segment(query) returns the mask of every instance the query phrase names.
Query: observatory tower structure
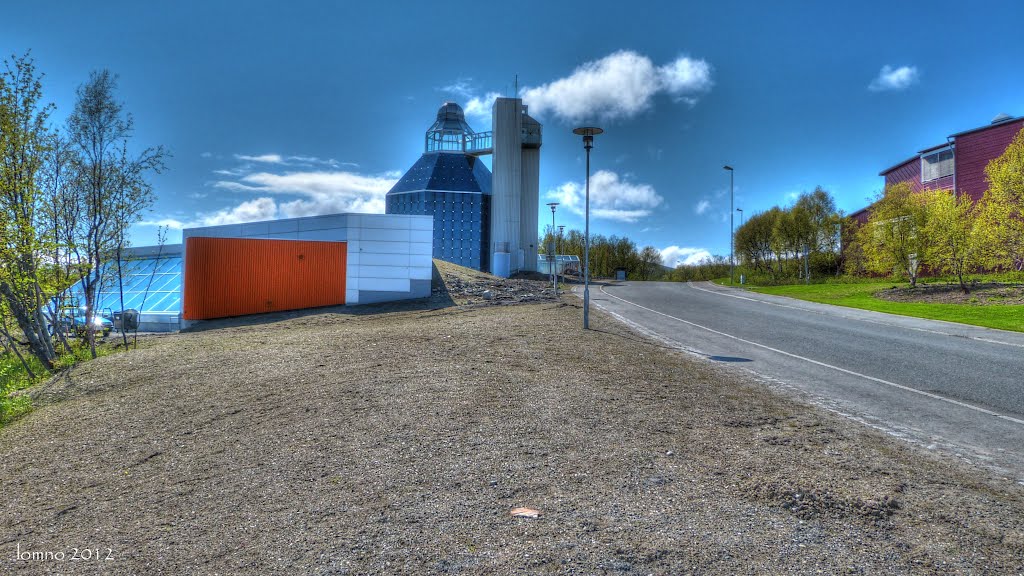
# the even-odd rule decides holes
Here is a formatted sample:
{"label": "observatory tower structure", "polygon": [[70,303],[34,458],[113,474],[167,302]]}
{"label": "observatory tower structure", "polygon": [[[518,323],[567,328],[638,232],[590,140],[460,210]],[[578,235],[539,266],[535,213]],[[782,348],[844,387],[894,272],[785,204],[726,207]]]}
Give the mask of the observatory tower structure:
{"label": "observatory tower structure", "polygon": [[[386,210],[388,214],[432,215],[434,219],[433,257],[506,277],[517,271],[535,271],[537,267],[537,242],[539,219],[539,149],[541,145],[541,124],[527,114],[527,109],[519,98],[496,98],[492,108],[492,131],[476,132],[467,124],[462,107],[453,102],[445,102],[438,111],[436,121],[426,132],[424,153],[386,195]],[[485,155],[493,155],[491,172],[479,158]]]}

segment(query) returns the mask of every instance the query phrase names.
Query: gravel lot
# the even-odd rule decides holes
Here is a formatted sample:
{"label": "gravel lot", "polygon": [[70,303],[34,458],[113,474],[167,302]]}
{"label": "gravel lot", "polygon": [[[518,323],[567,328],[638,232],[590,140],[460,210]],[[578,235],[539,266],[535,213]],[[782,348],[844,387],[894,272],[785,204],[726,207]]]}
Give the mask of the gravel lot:
{"label": "gravel lot", "polygon": [[[210,323],[203,331],[147,338],[136,352],[100,358],[35,392],[43,407],[0,432],[0,574],[745,574],[790,573],[863,574],[1024,574],[1024,486],[899,443],[852,422],[775,395],[743,372],[665,349],[596,312],[589,333],[580,328],[581,309],[574,297],[510,306],[478,301],[469,293],[439,291],[431,300],[411,305],[270,315],[256,320]],[[70,560],[73,548],[96,550],[113,560]],[[18,560],[17,553],[65,553],[65,560]],[[523,506],[540,510],[540,518],[513,518],[509,510]],[[523,294],[536,290],[525,280]]]}

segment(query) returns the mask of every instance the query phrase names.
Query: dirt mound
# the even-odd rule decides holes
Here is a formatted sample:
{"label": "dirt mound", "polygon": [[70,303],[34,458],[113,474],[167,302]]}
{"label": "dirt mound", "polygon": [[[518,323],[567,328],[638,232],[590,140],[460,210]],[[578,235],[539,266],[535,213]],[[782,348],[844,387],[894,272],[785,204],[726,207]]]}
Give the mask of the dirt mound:
{"label": "dirt mound", "polygon": [[970,293],[964,293],[959,284],[949,283],[941,284],[919,284],[915,288],[905,287],[895,287],[876,293],[876,297],[890,301],[953,304],[990,305],[1024,305],[1024,285],[1020,284],[988,283],[973,283],[968,285]]}
{"label": "dirt mound", "polygon": [[518,274],[511,278],[503,278],[447,262],[434,259],[436,273],[434,281],[434,293],[444,292],[453,301],[459,304],[505,305],[512,304],[533,303],[557,300],[552,289],[551,283],[545,275],[531,272]]}

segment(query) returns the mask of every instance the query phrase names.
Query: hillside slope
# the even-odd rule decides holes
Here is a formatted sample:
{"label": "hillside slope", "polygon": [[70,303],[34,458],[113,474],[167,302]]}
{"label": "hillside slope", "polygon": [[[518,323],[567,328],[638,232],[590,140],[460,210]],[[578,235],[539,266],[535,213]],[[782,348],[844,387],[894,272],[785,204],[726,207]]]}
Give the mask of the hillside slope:
{"label": "hillside slope", "polygon": [[[72,573],[172,574],[685,573],[1017,573],[1024,565],[1024,491],[1019,485],[922,453],[842,419],[775,396],[739,372],[662,348],[595,312],[592,331],[580,330],[580,308],[570,296],[565,301],[515,306],[470,305],[408,311],[324,310],[292,317],[274,316],[151,339],[139,350],[90,362],[46,390],[66,400],[40,409],[0,432],[0,572],[21,574]],[[99,549],[114,560],[85,562],[17,560],[16,551],[71,553],[71,547]],[[537,519],[514,518],[508,512],[519,505],[541,510]]]}

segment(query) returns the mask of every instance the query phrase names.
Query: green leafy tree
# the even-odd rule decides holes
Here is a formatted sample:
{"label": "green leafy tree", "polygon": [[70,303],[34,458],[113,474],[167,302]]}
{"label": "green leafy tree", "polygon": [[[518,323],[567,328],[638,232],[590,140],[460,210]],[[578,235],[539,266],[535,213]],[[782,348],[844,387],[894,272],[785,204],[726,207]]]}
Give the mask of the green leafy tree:
{"label": "green leafy tree", "polygon": [[[106,282],[121,279],[121,254],[127,243],[127,231],[153,203],[154,195],[147,177],[150,173],[162,171],[167,153],[162,147],[147,148],[137,155],[129,154],[128,143],[133,134],[134,124],[132,116],[124,111],[123,106],[115,97],[117,78],[106,69],[90,74],[90,80],[78,88],[75,108],[68,120],[68,137],[75,146],[77,178],[80,194],[81,233],[72,248],[82,273],[81,280],[85,300],[86,318],[91,319],[99,312],[97,308],[99,289]],[[95,325],[87,322],[87,339],[95,358]],[[115,270],[105,265],[112,260]]]}
{"label": "green leafy tree", "polygon": [[[0,297],[3,301],[2,310],[12,317],[19,331],[27,341],[30,351],[46,369],[51,370],[56,357],[45,319],[48,268],[42,257],[47,250],[41,230],[41,199],[38,182],[48,142],[47,120],[54,106],[42,103],[41,74],[37,73],[32,59],[26,55],[5,62],[5,68],[0,75]],[[14,336],[3,321],[5,337],[13,343]]]}
{"label": "green leafy tree", "polygon": [[842,215],[837,211],[834,198],[819,185],[813,192],[801,194],[794,205],[794,211],[799,211],[806,227],[807,236],[805,240],[813,259],[824,264],[831,273],[839,274],[840,228]]}
{"label": "green leafy tree", "polygon": [[777,221],[781,213],[781,209],[774,207],[772,209],[752,215],[736,232],[735,249],[738,255],[738,260],[743,264],[752,268],[756,271],[776,276],[776,269],[772,266],[775,260],[773,248],[774,233]]}
{"label": "green leafy tree", "polygon": [[884,274],[897,274],[907,278],[912,288],[916,284],[929,247],[926,235],[928,215],[926,195],[916,193],[908,182],[903,182],[887,187],[877,197],[870,210],[868,223],[860,229],[859,239],[864,251],[866,265],[869,270]]}
{"label": "green leafy tree", "polygon": [[984,264],[991,269],[1024,269],[1024,129],[1014,139],[1001,156],[990,161],[985,170],[989,185],[980,203],[979,218],[985,240]]}
{"label": "green leafy tree", "polygon": [[950,190],[936,190],[921,194],[927,206],[927,216],[925,235],[928,239],[928,262],[937,271],[951,274],[957,277],[962,291],[969,294],[969,288],[965,281],[965,275],[979,266],[983,260],[986,237],[983,221],[978,216],[980,210],[966,194],[954,195]]}
{"label": "green leafy tree", "polygon": [[639,270],[639,276],[641,280],[654,280],[662,277],[661,252],[653,246],[645,246],[640,252],[638,256]]}

